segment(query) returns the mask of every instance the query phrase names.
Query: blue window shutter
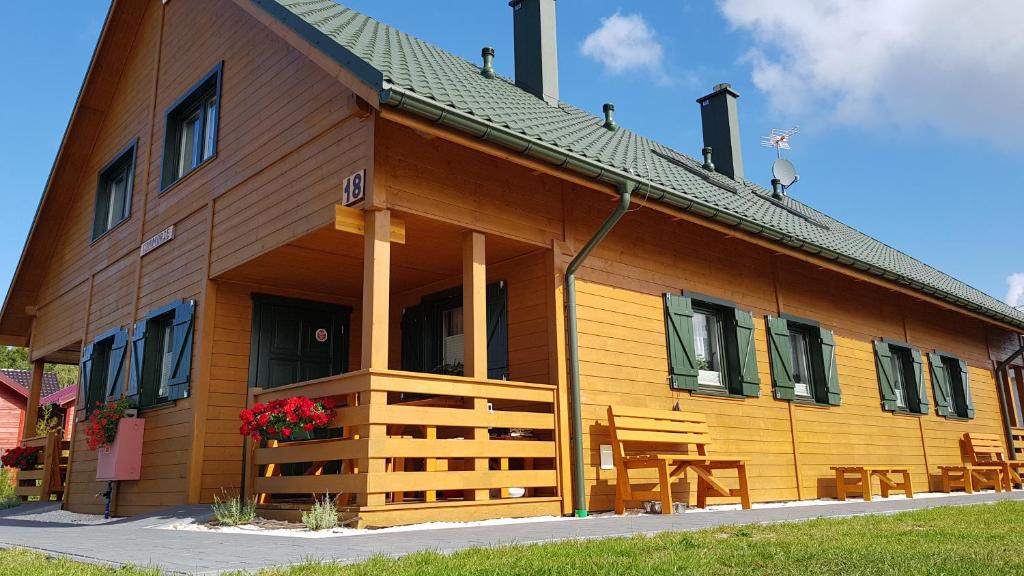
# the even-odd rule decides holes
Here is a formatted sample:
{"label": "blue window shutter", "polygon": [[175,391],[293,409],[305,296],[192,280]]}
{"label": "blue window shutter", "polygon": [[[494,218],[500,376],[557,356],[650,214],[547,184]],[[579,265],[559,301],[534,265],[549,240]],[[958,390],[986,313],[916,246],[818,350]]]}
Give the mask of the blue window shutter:
{"label": "blue window shutter", "polygon": [[677,294],[665,293],[664,298],[665,325],[669,368],[669,380],[671,388],[685,390],[696,390],[698,371],[695,359],[693,327],[693,312],[691,299]]}
{"label": "blue window shutter", "polygon": [[171,373],[168,382],[168,399],[173,400],[187,397],[189,393],[193,347],[195,301],[189,300],[183,300],[175,307],[172,334],[173,340],[171,362]]}
{"label": "blue window shutter", "polygon": [[889,411],[897,411],[897,406],[896,395],[893,382],[892,366],[891,361],[891,352],[888,343],[881,341],[874,341],[873,343],[875,352],[876,366],[883,409]]}
{"label": "blue window shutter", "polygon": [[783,400],[793,400],[795,396],[795,391],[792,373],[792,358],[790,333],[786,319],[767,316],[766,321],[769,353],[775,398]]}
{"label": "blue window shutter", "polygon": [[80,367],[78,395],[76,401],[76,413],[84,417],[86,411],[86,404],[91,381],[94,349],[94,345],[91,343],[84,346],[81,359]]}
{"label": "blue window shutter", "polygon": [[114,336],[110,354],[106,384],[105,389],[107,398],[120,398],[124,393],[124,386],[123,382],[124,368],[128,337],[126,328],[120,328]]}
{"label": "blue window shutter", "polygon": [[754,333],[754,323],[751,313],[744,310],[734,309],[735,332],[736,340],[735,346],[737,361],[731,373],[737,375],[739,386],[739,391],[742,395],[750,397],[758,397],[760,393],[760,380],[757,366]]}
{"label": "blue window shutter", "polygon": [[144,319],[135,324],[132,335],[130,360],[131,368],[129,384],[126,396],[133,397],[137,396],[143,381],[143,370],[144,366],[146,334],[148,321]]}

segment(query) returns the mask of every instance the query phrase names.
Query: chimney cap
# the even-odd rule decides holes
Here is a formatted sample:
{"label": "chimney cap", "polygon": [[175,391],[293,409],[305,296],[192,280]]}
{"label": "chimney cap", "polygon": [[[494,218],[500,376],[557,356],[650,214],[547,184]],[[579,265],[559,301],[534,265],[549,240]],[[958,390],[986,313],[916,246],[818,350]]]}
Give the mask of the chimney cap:
{"label": "chimney cap", "polygon": [[494,56],[495,52],[494,48],[489,46],[486,46],[482,48],[481,56]]}
{"label": "chimney cap", "polygon": [[719,83],[714,86],[712,92],[696,100],[697,103],[702,103],[722,93],[728,94],[736,98],[740,97],[739,93],[732,89],[731,84],[727,83]]}

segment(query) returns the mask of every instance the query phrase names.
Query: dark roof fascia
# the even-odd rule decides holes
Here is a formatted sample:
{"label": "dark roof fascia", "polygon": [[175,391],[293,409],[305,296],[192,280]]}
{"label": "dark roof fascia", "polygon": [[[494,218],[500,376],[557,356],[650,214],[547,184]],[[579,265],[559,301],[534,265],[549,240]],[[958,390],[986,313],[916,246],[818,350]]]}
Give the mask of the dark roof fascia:
{"label": "dark roof fascia", "polygon": [[685,196],[674,190],[611,167],[502,127],[397,86],[389,85],[383,96],[387,96],[386,104],[397,109],[407,111],[438,124],[454,128],[482,140],[487,140],[524,155],[543,160],[560,168],[566,168],[598,181],[616,184],[628,181],[642,185],[652,192],[650,199],[765,237],[774,242],[798,249],[908,287],[949,302],[1020,330],[1024,328],[1024,321],[1017,319],[965,300],[955,295],[865,262],[841,254],[753,221],[748,218]]}
{"label": "dark roof fascia", "polygon": [[384,88],[384,77],[382,72],[360,57],[316,28],[316,27],[302,19],[274,0],[250,0],[254,4],[263,10],[354,75],[367,86],[381,95],[381,102],[386,98]]}

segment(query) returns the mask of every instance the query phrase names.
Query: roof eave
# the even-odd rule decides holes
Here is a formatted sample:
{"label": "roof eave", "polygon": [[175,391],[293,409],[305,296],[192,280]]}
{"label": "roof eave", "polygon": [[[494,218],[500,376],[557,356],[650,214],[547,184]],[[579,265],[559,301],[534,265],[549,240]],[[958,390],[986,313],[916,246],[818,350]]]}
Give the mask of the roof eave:
{"label": "roof eave", "polygon": [[740,215],[705,203],[658,184],[641,179],[636,176],[521,134],[445,105],[398,86],[388,85],[382,96],[386,105],[490,142],[521,154],[545,161],[558,168],[570,170],[594,180],[615,184],[638,182],[651,191],[650,198],[668,205],[769,239],[774,242],[799,249],[807,253],[851,267],[891,282],[899,283],[921,293],[942,299],[964,309],[975,312],[1018,331],[1024,330],[1024,321],[965,300],[955,295],[857,259],[836,253],[831,249],[803,240]]}

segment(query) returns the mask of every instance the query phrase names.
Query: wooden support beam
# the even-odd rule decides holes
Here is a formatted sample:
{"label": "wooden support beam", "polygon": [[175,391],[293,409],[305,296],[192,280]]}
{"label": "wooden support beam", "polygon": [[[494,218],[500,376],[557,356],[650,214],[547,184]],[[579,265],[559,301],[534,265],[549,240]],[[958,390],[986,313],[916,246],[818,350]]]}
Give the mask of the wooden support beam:
{"label": "wooden support beam", "polygon": [[42,382],[45,364],[42,360],[32,362],[31,381],[23,426],[22,439],[36,436],[36,427],[42,386]]}
{"label": "wooden support beam", "polygon": [[390,268],[391,254],[390,236],[391,220],[389,210],[365,211],[364,262],[362,332],[362,340],[361,369],[388,369]]}
{"label": "wooden support beam", "polygon": [[[335,230],[361,235],[365,235],[365,222],[364,211],[356,208],[347,207],[342,205],[335,205]],[[392,217],[390,227],[390,242],[398,244],[405,244],[406,240],[406,226],[404,220]]]}
{"label": "wooden support beam", "polygon": [[482,233],[474,231],[465,231],[463,238],[463,300],[464,352],[464,375],[471,378],[486,379],[488,374],[487,359],[486,314],[486,270],[485,237]]}

